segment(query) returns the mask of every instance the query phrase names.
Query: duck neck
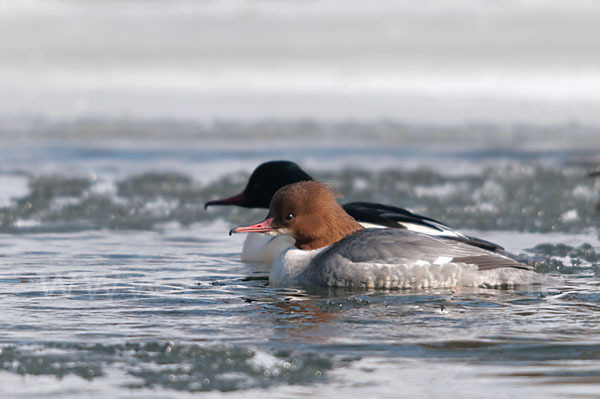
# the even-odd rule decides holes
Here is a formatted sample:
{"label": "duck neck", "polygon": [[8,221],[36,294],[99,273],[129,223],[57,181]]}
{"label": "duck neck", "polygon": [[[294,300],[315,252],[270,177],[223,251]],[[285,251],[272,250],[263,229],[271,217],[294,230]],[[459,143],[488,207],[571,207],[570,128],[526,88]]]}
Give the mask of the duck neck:
{"label": "duck neck", "polygon": [[331,245],[352,234],[365,228],[348,214],[338,205],[334,211],[328,213],[328,217],[321,219],[319,224],[320,228],[308,234],[300,236],[296,236],[296,247],[305,250],[311,250],[325,247]]}

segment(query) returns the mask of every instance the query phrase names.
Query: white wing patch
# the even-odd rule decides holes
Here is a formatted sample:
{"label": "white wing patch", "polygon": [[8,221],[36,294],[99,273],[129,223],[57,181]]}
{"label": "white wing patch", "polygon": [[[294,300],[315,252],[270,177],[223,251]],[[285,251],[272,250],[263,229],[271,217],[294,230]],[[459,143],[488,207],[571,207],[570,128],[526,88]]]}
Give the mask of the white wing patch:
{"label": "white wing patch", "polygon": [[[397,222],[398,226],[404,226],[407,230],[411,231],[425,234],[433,236],[456,237],[464,237],[464,235],[449,228],[445,226],[436,224],[442,231],[436,229],[432,227],[416,224],[408,222]],[[381,229],[390,227],[386,226],[377,224],[364,222],[359,222],[362,226],[369,229],[373,228],[377,228]]]}
{"label": "white wing patch", "polygon": [[433,264],[442,265],[449,263],[454,259],[451,257],[439,256],[433,263]]}
{"label": "white wing patch", "polygon": [[389,228],[386,226],[380,225],[371,223],[363,222],[358,222],[365,228]]}
{"label": "white wing patch", "polygon": [[463,235],[445,226],[435,224],[443,231],[440,231],[434,228],[417,224],[406,222],[398,223],[403,225],[410,231],[422,233],[433,236],[442,236],[449,237],[447,236],[463,237]]}

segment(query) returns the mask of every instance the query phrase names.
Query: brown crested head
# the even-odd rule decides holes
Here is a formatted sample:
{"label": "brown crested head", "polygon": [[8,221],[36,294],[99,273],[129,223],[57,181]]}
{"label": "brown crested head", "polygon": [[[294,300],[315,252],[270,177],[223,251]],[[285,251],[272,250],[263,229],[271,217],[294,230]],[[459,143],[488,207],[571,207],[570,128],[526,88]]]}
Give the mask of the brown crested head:
{"label": "brown crested head", "polygon": [[355,232],[364,229],[357,221],[345,212],[335,199],[342,196],[331,186],[323,183],[312,181],[305,181],[284,186],[276,192],[270,203],[269,217],[273,218],[271,225],[274,230],[280,234],[290,234],[296,238],[296,247],[302,249],[315,249],[330,245]]}

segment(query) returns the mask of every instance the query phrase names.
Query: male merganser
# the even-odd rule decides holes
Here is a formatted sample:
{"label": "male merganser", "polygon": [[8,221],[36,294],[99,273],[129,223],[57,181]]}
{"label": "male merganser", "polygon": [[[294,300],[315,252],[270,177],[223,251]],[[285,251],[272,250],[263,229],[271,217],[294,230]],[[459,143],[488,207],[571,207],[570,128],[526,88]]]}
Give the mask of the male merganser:
{"label": "male merganser", "polygon": [[329,186],[321,182],[306,181],[284,186],[273,196],[267,218],[259,223],[250,226],[233,228],[230,233],[256,232],[274,235],[288,235],[294,238],[295,245],[283,251],[272,266],[269,278],[271,286],[324,287],[411,288],[469,286],[509,286],[539,282],[539,276],[533,268],[502,255],[452,239],[433,236],[402,229],[366,229],[347,213],[336,201],[337,193]]}
{"label": "male merganser", "polygon": [[[503,251],[502,246],[475,237],[467,236],[434,219],[420,215],[398,207],[376,203],[362,202],[353,202],[342,205],[345,211],[365,227],[374,228],[380,228],[391,227],[404,230],[415,231],[458,241],[492,251]],[[233,205],[250,208],[268,208],[272,197],[282,186],[302,181],[313,181],[312,177],[294,163],[289,161],[271,161],[259,165],[251,175],[245,189],[239,194],[227,198],[206,202],[205,208],[212,205]],[[289,238],[276,238],[250,234],[246,240],[242,253],[242,261],[272,263],[280,252],[291,244]]]}

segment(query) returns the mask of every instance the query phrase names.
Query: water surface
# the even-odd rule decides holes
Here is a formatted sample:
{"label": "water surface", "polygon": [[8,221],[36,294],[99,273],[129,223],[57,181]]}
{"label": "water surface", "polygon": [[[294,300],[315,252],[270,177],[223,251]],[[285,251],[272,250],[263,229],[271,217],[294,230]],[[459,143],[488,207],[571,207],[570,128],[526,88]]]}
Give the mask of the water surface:
{"label": "water surface", "polygon": [[[356,395],[429,397],[447,394],[463,397],[595,397],[600,388],[600,285],[598,265],[600,255],[598,201],[600,182],[585,175],[596,163],[595,133],[572,127],[582,141],[565,146],[560,133],[528,131],[529,141],[512,144],[509,135],[500,140],[491,128],[463,128],[463,138],[449,145],[442,130],[422,130],[385,123],[363,124],[353,136],[351,125],[287,123],[208,126],[125,121],[115,122],[88,121],[62,125],[46,122],[33,129],[4,128],[0,173],[0,388],[3,397],[194,397],[200,391],[209,397],[265,397]],[[398,204],[439,219],[461,230],[499,243],[536,264],[539,271],[555,278],[551,284],[514,290],[460,288],[405,291],[330,289],[297,290],[269,288],[266,270],[239,262],[243,236],[227,236],[230,226],[261,219],[266,211],[226,208],[203,209],[204,201],[241,191],[251,170],[262,161],[282,158],[298,161],[315,177],[335,184],[345,195],[345,201],[366,200]],[[537,135],[548,138],[541,147],[532,139]],[[173,140],[160,139],[167,125]],[[271,135],[278,130],[283,132],[275,143]],[[150,126],[155,133],[140,134]]]}

